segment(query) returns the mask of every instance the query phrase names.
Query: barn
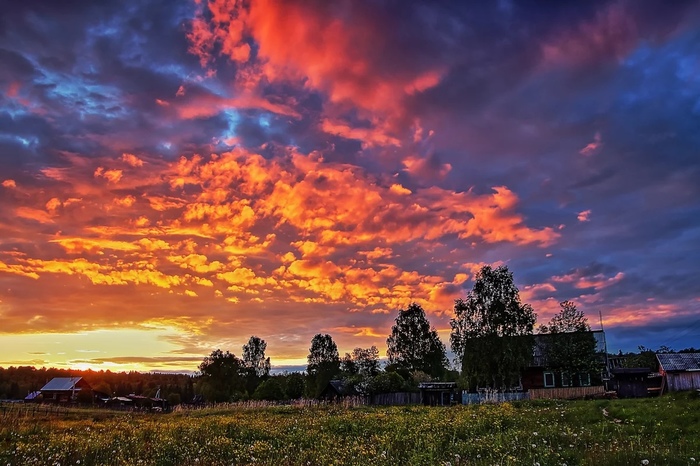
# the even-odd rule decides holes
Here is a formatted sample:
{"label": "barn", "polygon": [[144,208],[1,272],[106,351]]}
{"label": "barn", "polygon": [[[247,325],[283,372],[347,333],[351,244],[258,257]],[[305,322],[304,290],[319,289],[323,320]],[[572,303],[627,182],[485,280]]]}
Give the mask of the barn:
{"label": "barn", "polygon": [[77,394],[82,390],[91,391],[90,385],[81,377],[56,377],[47,383],[40,391],[44,401],[64,402],[68,402],[76,399]]}
{"label": "barn", "polygon": [[692,390],[700,390],[700,353],[690,353],[658,354],[656,356],[659,363],[659,370],[669,392]]}

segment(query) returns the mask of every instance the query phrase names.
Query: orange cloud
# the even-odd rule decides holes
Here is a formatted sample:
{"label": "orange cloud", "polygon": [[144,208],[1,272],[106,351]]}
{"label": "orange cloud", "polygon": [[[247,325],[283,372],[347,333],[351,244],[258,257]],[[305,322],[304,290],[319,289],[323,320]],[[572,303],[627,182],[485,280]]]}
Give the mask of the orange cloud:
{"label": "orange cloud", "polygon": [[143,160],[140,159],[134,155],[129,153],[123,153],[121,159],[126,163],[132,167],[136,168],[141,167],[143,167],[144,163]]}
{"label": "orange cloud", "polygon": [[9,189],[12,188],[16,188],[16,186],[17,186],[15,181],[11,179],[7,179],[2,182],[2,186]]}

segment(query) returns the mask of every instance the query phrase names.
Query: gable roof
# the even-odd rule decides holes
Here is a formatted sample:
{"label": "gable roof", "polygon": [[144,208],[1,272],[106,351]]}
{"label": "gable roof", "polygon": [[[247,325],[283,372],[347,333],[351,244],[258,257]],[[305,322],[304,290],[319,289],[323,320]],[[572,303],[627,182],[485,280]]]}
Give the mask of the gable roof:
{"label": "gable roof", "polygon": [[674,354],[655,354],[663,371],[700,371],[700,353],[678,353]]}
{"label": "gable roof", "polygon": [[57,391],[80,390],[79,383],[82,379],[82,377],[57,377],[49,381],[45,386],[41,388],[41,391]]}

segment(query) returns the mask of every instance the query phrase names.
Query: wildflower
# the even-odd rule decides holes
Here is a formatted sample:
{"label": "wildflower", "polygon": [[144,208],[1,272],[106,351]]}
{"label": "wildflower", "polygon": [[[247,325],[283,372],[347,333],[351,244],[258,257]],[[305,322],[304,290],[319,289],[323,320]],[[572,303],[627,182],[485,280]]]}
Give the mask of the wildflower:
{"label": "wildflower", "polygon": [[534,431],[536,432],[533,432],[534,437],[535,436],[538,436],[538,432]]}
{"label": "wildflower", "polygon": [[641,464],[645,466],[650,464],[648,459],[643,459],[642,461],[641,459]]}
{"label": "wildflower", "polygon": [[537,446],[537,445],[533,443],[532,445],[531,443],[531,447],[533,448],[536,448]]}
{"label": "wildflower", "polygon": [[690,460],[691,462],[695,462],[697,460],[693,457],[691,457]]}
{"label": "wildflower", "polygon": [[535,462],[533,466],[540,466],[540,463],[539,462]]}

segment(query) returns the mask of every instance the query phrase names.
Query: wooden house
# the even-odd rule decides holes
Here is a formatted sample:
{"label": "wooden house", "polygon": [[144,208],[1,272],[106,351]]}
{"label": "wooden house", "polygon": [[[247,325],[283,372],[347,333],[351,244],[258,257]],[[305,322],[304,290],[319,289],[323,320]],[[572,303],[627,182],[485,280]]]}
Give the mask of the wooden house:
{"label": "wooden house", "polygon": [[540,334],[534,335],[535,343],[533,349],[532,363],[523,371],[521,382],[523,390],[583,387],[588,387],[599,385],[601,381],[601,373],[605,371],[606,366],[605,335],[601,329],[589,332],[595,340],[595,350],[599,368],[592,371],[574,374],[549,370],[547,358],[547,344],[554,336],[550,334]]}
{"label": "wooden house", "polygon": [[663,378],[664,384],[668,391],[675,392],[675,391],[700,390],[700,353],[678,353],[674,354],[657,354],[656,356],[659,363],[659,371]]}
{"label": "wooden house", "polygon": [[64,402],[75,401],[78,393],[82,391],[91,391],[90,385],[81,377],[55,377],[44,386],[40,390],[44,402]]}

